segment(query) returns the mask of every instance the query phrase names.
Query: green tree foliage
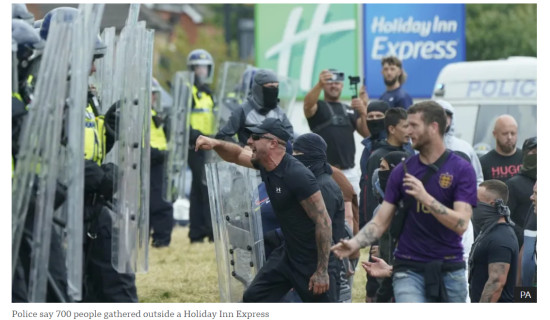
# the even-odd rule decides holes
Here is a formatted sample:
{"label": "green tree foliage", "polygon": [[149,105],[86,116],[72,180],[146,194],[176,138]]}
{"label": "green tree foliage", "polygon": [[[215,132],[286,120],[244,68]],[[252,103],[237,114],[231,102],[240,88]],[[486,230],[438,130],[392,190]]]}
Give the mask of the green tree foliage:
{"label": "green tree foliage", "polygon": [[499,59],[511,56],[537,56],[537,4],[466,4],[466,27],[467,61]]}
{"label": "green tree foliage", "polygon": [[215,64],[214,77],[212,85],[213,89],[217,84],[217,76],[220,66],[226,61],[238,61],[238,53],[236,41],[231,41],[231,55],[227,56],[227,46],[224,39],[223,31],[218,28],[199,28],[197,40],[195,44],[190,44],[188,35],[180,26],[176,26],[174,30],[174,40],[167,48],[159,48],[159,64],[155,71],[155,76],[161,84],[165,84],[171,81],[175,72],[187,70],[186,62],[188,54],[193,50],[201,48],[207,51],[212,55]]}

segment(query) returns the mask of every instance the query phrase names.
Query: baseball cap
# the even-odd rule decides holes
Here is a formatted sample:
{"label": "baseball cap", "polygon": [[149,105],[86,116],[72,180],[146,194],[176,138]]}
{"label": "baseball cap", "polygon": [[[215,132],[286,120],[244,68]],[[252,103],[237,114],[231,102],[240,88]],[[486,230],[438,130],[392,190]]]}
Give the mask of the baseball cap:
{"label": "baseball cap", "polygon": [[384,113],[390,108],[389,104],[385,101],[381,100],[372,100],[368,105],[367,109],[367,113],[375,111],[378,111]]}
{"label": "baseball cap", "polygon": [[535,136],[536,137],[527,138],[524,142],[522,148],[523,151],[529,151],[537,147],[537,137]]}
{"label": "baseball cap", "polygon": [[290,139],[291,135],[283,126],[282,122],[277,118],[266,118],[259,126],[247,128],[250,132],[260,134],[269,133],[286,142]]}

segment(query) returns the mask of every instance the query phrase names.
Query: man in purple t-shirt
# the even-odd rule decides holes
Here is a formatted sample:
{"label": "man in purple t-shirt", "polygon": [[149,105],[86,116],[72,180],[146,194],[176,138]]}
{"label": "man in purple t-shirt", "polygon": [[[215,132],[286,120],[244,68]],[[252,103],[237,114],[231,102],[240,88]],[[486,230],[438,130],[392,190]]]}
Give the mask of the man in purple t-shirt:
{"label": "man in purple t-shirt", "polygon": [[393,281],[394,294],[397,302],[433,302],[437,301],[456,302],[465,302],[467,291],[462,253],[461,236],[466,230],[472,214],[472,206],[476,205],[477,198],[475,173],[471,165],[465,160],[451,152],[439,168],[424,185],[421,180],[431,165],[435,163],[445,152],[443,137],[446,124],[446,117],[444,109],[433,101],[423,101],[412,106],[408,111],[408,118],[413,146],[420,153],[406,160],[406,168],[401,164],[394,169],[387,184],[384,202],[377,214],[356,236],[349,240],[344,240],[331,248],[338,257],[345,257],[361,248],[372,244],[390,226],[400,200],[407,204],[407,214],[395,253],[396,261],[394,266]]}

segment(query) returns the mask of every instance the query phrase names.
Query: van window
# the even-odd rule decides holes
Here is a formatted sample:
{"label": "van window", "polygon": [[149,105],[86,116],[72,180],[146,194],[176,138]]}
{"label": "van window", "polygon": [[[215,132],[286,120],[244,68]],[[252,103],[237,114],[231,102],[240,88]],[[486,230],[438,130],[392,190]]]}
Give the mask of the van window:
{"label": "van window", "polygon": [[480,105],[477,115],[474,133],[473,144],[471,145],[485,144],[490,146],[489,150],[493,149],[496,145],[492,133],[494,126],[497,117],[504,114],[508,114],[515,118],[518,124],[518,132],[517,147],[521,148],[521,147],[525,139],[538,135],[536,126],[537,120],[537,111],[536,105]]}

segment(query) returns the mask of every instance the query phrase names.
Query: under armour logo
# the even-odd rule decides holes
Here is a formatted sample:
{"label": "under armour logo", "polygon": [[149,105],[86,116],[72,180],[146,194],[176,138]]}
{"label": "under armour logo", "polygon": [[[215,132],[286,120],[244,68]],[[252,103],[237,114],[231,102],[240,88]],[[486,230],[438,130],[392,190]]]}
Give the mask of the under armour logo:
{"label": "under armour logo", "polygon": [[276,193],[280,193],[279,194],[281,193],[281,188],[280,187],[276,187],[275,189]]}

